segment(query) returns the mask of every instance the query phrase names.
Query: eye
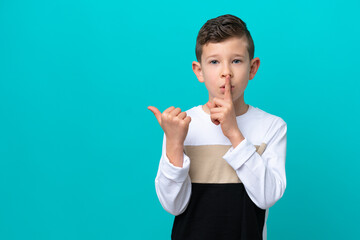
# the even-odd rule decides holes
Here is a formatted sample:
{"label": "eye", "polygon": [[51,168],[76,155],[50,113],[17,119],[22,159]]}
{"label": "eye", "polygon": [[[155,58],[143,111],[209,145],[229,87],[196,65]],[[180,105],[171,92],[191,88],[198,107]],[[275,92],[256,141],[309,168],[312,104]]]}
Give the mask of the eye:
{"label": "eye", "polygon": [[215,60],[213,60],[209,62],[211,63],[209,64],[215,64],[219,61]]}
{"label": "eye", "polygon": [[232,61],[235,63],[240,63],[242,61],[238,59],[236,59]]}

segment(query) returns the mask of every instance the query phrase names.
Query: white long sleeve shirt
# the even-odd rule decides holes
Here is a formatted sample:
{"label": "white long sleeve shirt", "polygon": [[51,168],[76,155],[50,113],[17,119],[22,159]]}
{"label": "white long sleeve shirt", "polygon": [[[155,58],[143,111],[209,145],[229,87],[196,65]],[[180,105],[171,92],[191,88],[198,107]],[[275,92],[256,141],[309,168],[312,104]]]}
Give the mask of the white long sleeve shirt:
{"label": "white long sleeve shirt", "polygon": [[236,117],[239,129],[245,138],[236,148],[232,148],[230,140],[223,135],[220,125],[213,124],[210,119],[210,115],[204,112],[201,105],[186,111],[192,120],[190,124],[188,133],[184,143],[183,168],[172,165],[166,155],[166,138],[164,134],[162,153],[155,182],[156,192],[160,202],[164,209],[173,215],[177,216],[185,212],[189,204],[192,194],[192,187],[196,184],[202,187],[205,183],[215,187],[228,185],[232,183],[242,184],[252,202],[260,209],[265,209],[264,222],[262,233],[263,239],[266,239],[266,222],[269,208],[283,196],[286,186],[285,164],[286,154],[286,141],[287,125],[281,118],[249,105],[248,111],[244,114]]}

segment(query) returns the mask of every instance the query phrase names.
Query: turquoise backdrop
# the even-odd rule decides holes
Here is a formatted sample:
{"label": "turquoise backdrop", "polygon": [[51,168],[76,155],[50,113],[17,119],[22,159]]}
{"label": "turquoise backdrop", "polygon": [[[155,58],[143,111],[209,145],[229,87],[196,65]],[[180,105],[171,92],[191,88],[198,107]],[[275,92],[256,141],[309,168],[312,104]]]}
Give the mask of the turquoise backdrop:
{"label": "turquoise backdrop", "polygon": [[360,200],[359,175],[360,161],[358,149],[360,130],[358,120],[360,114],[359,79],[360,30],[359,1],[338,0],[328,1],[176,1],[54,0],[50,1],[30,0],[0,0],[0,240],[125,239],[170,239],[173,216],[163,210],[156,196],[154,183],[161,151],[162,131],[147,106],[154,105],[162,111],[172,105],[185,109],[207,102],[207,91],[192,72],[191,64],[195,59],[195,42],[198,31],[207,20],[228,13],[239,16],[246,22],[255,42],[255,56],[260,58],[261,64],[258,73],[248,86],[245,97],[246,102],[283,118],[288,123],[287,174],[287,189],[283,198],[271,208],[268,221],[268,239],[355,239],[359,234],[359,204]]}

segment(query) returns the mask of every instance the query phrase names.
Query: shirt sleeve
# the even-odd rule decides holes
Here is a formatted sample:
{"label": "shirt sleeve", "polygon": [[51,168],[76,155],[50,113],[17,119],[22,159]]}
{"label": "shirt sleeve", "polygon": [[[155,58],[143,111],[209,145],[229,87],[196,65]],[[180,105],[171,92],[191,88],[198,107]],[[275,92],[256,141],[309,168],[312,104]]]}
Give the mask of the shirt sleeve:
{"label": "shirt sleeve", "polygon": [[189,201],[191,193],[191,181],[189,176],[190,160],[188,156],[184,153],[183,167],[178,167],[173,165],[169,160],[166,154],[166,138],[165,133],[163,139],[162,153],[156,178],[155,179],[155,186],[157,195],[160,202],[162,206],[166,211],[175,216],[180,214],[185,211]]}
{"label": "shirt sleeve", "polygon": [[266,148],[262,155],[258,154],[254,145],[246,138],[234,149],[232,146],[223,157],[233,168],[236,172],[239,178],[243,184],[250,198],[259,208],[266,209],[270,208],[277,201],[283,196],[286,186],[285,163],[286,156],[287,132],[287,125],[281,118],[280,126],[269,136]]}

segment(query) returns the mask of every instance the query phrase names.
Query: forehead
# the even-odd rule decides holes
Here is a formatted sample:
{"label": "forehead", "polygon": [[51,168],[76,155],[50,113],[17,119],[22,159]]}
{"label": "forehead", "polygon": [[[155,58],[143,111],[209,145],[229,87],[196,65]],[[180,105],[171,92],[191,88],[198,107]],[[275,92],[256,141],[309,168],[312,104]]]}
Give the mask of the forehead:
{"label": "forehead", "polygon": [[248,54],[248,46],[247,42],[246,37],[238,38],[240,37],[233,37],[221,42],[215,43],[211,42],[204,45],[202,50],[202,57],[205,59],[211,56],[216,55],[225,57],[227,56],[238,55],[242,55],[247,58]]}

